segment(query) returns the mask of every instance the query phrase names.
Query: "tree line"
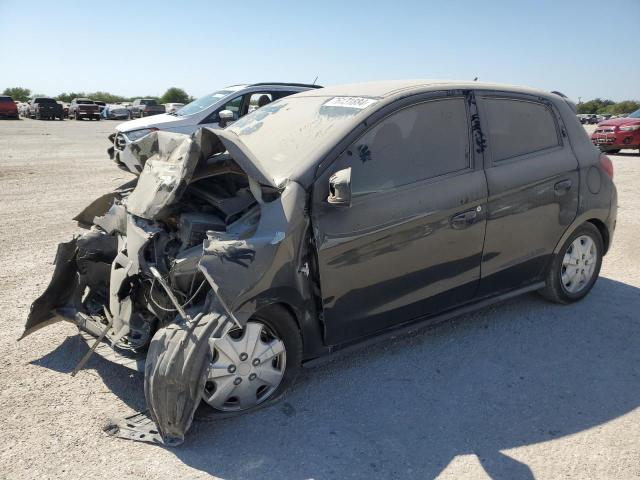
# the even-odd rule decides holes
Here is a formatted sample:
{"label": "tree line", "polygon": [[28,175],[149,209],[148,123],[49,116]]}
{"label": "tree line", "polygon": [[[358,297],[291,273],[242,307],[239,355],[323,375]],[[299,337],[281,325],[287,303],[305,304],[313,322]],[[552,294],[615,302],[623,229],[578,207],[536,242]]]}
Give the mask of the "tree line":
{"label": "tree line", "polygon": [[[125,97],[101,91],[95,92],[76,92],[62,93],[54,97],[56,100],[69,103],[73,98],[89,98],[95,101],[103,101],[107,103],[112,103],[131,102],[138,98],[145,98],[154,99],[161,103],[189,103],[195,99],[187,94],[185,90],[175,87],[171,87],[160,97],[152,95],[129,97]],[[44,97],[49,97],[49,95],[34,93],[28,88],[18,87],[10,87],[3,90],[3,95],[8,95],[14,100],[25,102],[32,98],[39,96]]]}
{"label": "tree line", "polygon": [[627,100],[619,102],[615,102],[611,100],[597,98],[586,102],[582,102],[577,105],[577,112],[580,114],[606,114],[619,115],[633,112],[640,109],[640,102],[631,100]]}

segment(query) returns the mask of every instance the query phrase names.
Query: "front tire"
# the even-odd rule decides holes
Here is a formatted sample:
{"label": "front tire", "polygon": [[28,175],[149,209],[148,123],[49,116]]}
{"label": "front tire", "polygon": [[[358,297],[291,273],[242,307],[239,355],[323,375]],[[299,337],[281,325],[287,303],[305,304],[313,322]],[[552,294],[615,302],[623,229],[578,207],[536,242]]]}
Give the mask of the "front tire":
{"label": "front tire", "polygon": [[553,259],[546,280],[546,286],[540,293],[547,299],[556,303],[569,304],[582,299],[589,293],[598,278],[604,252],[604,245],[602,237],[598,229],[592,223],[586,223],[576,229],[565,242],[557,255]]}
{"label": "front tire", "polygon": [[249,320],[243,330],[237,329],[230,331],[227,336],[214,342],[202,400],[211,407],[208,414],[216,418],[240,415],[275,403],[293,384],[301,368],[302,354],[302,342],[298,327],[292,315],[281,305],[271,305],[261,310]]}

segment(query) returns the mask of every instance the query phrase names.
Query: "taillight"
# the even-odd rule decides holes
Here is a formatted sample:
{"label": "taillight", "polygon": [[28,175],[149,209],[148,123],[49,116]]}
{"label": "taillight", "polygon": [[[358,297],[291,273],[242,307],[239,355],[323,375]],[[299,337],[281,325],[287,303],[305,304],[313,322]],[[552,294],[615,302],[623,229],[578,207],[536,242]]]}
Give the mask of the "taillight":
{"label": "taillight", "polygon": [[612,162],[608,156],[604,154],[600,154],[600,164],[601,166],[609,176],[612,180],[614,175],[614,171]]}

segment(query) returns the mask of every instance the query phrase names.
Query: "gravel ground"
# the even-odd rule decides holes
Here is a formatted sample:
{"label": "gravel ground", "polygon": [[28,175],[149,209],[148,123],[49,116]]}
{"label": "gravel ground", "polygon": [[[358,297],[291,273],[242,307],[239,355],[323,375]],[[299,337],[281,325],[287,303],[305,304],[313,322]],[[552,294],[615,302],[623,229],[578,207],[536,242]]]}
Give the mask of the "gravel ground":
{"label": "gravel ground", "polygon": [[17,343],[31,302],[44,290],[50,278],[56,245],[79,230],[71,219],[88,201],[130,178],[107,160],[105,150],[114,122],[47,122],[23,120],[0,122],[0,322],[0,410],[5,418],[0,425],[0,478],[223,478],[227,479],[472,478],[640,478],[640,260],[636,254],[640,228],[640,156],[635,152],[613,156],[620,208],[613,248],[605,259],[600,280],[586,300],[572,306],[552,305],[533,295],[511,300],[431,329],[397,339],[305,372],[293,391],[280,404],[243,417],[216,422],[196,421],[183,446],[171,449],[110,438],[101,431],[107,420],[145,408],[141,376],[95,357],[75,379],[68,375],[86,350],[71,324],[56,324]]}

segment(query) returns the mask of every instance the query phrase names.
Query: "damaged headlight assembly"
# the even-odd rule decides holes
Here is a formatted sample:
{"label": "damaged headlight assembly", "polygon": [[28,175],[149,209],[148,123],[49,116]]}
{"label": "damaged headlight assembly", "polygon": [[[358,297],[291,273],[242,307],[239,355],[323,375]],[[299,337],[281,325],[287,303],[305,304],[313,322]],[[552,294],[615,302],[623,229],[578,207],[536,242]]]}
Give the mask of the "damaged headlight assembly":
{"label": "damaged headlight assembly", "polygon": [[138,140],[151,133],[159,130],[156,128],[145,128],[143,129],[135,130],[122,133],[131,141],[135,141]]}

